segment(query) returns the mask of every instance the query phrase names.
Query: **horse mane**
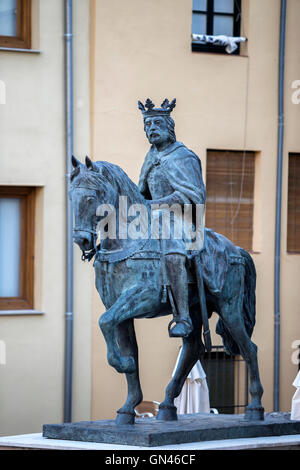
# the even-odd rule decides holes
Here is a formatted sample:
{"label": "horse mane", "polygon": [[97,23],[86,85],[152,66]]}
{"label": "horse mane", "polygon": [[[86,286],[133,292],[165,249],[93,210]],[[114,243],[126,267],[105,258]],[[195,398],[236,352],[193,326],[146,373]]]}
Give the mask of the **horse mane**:
{"label": "horse mane", "polygon": [[140,192],[137,186],[128,176],[122,168],[117,165],[104,161],[93,162],[92,168],[86,167],[88,166],[82,164],[74,169],[70,175],[71,189],[78,187],[84,187],[88,189],[99,190],[109,182],[112,186],[116,186],[119,196],[127,196],[131,203],[139,203],[144,204],[145,200],[143,196]]}

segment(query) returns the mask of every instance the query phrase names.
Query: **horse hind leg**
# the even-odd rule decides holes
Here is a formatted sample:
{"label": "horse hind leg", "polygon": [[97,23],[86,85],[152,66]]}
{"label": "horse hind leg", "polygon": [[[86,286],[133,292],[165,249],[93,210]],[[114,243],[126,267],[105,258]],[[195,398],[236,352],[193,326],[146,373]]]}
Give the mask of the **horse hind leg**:
{"label": "horse hind leg", "polygon": [[257,356],[257,348],[256,344],[251,341],[246,331],[241,330],[238,334],[240,338],[238,343],[242,355],[247,364],[249,372],[250,380],[250,385],[249,389],[251,398],[251,400],[245,411],[245,419],[250,421],[255,420],[264,420],[264,409],[261,403],[261,398],[263,394],[263,388],[260,380]]}
{"label": "horse hind leg", "polygon": [[260,381],[258,365],[257,356],[257,346],[251,341],[252,347],[254,350],[248,359],[245,358],[249,369],[250,377],[250,390],[251,400],[250,404],[246,407],[245,414],[245,419],[250,421],[257,420],[264,420],[264,409],[261,403],[261,398],[263,394],[263,389],[262,385]]}
{"label": "horse hind leg", "polygon": [[257,356],[257,347],[251,340],[246,330],[243,315],[243,281],[241,283],[240,295],[235,297],[234,301],[229,302],[228,299],[221,305],[221,317],[226,327],[233,339],[237,344],[241,354],[247,365],[249,371],[250,381],[250,385],[249,389],[251,398],[250,404],[246,408],[245,415],[245,419],[250,420],[264,420],[264,409],[261,403],[261,399],[263,392],[263,388],[260,381]]}

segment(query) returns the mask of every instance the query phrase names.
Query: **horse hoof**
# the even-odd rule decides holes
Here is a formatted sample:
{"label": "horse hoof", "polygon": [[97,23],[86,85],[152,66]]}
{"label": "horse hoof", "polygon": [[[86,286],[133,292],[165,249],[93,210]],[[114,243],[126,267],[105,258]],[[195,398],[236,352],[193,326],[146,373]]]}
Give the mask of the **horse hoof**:
{"label": "horse hoof", "polygon": [[116,416],[115,423],[118,425],[133,425],[135,422],[135,413],[118,411],[117,414],[117,418]]}
{"label": "horse hoof", "polygon": [[262,407],[246,407],[244,418],[248,421],[260,421],[264,420],[264,408]]}
{"label": "horse hoof", "polygon": [[178,419],[177,414],[177,408],[174,406],[167,406],[162,405],[158,407],[160,408],[159,409],[156,420],[171,421],[175,421]]}

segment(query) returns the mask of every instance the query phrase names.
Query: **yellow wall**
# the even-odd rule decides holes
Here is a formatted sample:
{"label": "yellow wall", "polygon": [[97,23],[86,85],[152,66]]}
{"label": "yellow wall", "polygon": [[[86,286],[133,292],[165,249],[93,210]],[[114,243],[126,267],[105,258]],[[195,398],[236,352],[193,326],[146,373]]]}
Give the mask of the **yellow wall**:
{"label": "yellow wall", "polygon": [[[0,79],[6,83],[6,104],[1,106],[0,130],[1,138],[0,185],[12,185],[37,186],[35,264],[35,309],[43,311],[44,315],[28,316],[0,315],[0,340],[6,344],[6,364],[0,365],[0,435],[41,432],[42,424],[50,422],[61,422],[63,417],[65,276],[65,143],[64,98],[64,11],[62,0],[33,2],[34,49],[40,49],[41,53],[0,51]],[[75,283],[85,290],[85,296],[79,289],[75,296],[74,341],[78,347],[74,350],[73,408],[74,419],[86,419],[90,418],[91,306],[91,271],[75,256]],[[82,157],[90,147],[89,107],[89,2],[74,0],[74,51],[76,58],[74,63],[75,81],[74,85],[75,133],[74,150]]]}
{"label": "yellow wall", "polygon": [[[248,37],[248,43],[242,47],[241,56],[236,56],[191,52],[190,40],[192,1],[168,0],[150,2],[143,0],[119,1],[92,0],[91,5],[92,30],[91,41],[91,53],[92,151],[94,160],[105,160],[120,165],[136,183],[148,146],[143,130],[142,118],[137,107],[137,99],[145,100],[148,96],[159,105],[165,97],[178,99],[174,113],[177,138],[197,153],[201,159],[205,176],[206,149],[242,149],[257,151],[255,186],[254,259],[258,274],[257,297],[257,323],[253,338],[259,348],[259,360],[264,390],[263,403],[267,411],[273,407],[273,308],[275,205],[277,139],[277,111],[278,49],[280,0],[244,0],[241,34]],[[286,95],[287,100],[286,123],[289,129],[286,133],[284,164],[282,250],[282,290],[281,409],[289,411],[291,396],[295,392],[291,384],[297,372],[297,366],[291,363],[291,341],[300,337],[297,295],[300,262],[298,256],[287,255],[285,246],[286,232],[287,152],[300,150],[300,144],[296,124],[300,108],[291,104],[289,82],[300,77],[299,55],[300,50],[297,38],[300,9],[296,0],[291,0],[288,4],[287,31]],[[161,400],[175,363],[180,342],[167,336],[167,318],[155,320],[135,322],[140,350],[142,386],[145,400]],[[111,418],[123,403],[126,393],[125,380],[106,364],[106,346],[96,323],[104,309],[94,289],[92,418]]]}
{"label": "yellow wall", "polygon": [[288,254],[286,250],[287,246],[287,205],[288,183],[288,152],[300,152],[300,137],[299,133],[300,111],[300,104],[294,104],[292,101],[292,96],[295,91],[292,85],[295,80],[299,80],[300,76],[300,61],[299,32],[300,11],[299,2],[293,0],[287,3],[286,63],[285,76],[285,137],[284,154],[283,177],[283,196],[282,229],[281,260],[282,264],[281,277],[281,358],[280,362],[281,378],[280,389],[282,406],[287,409],[292,396],[295,391],[294,387],[290,388],[289,384],[297,372],[297,366],[291,360],[292,355],[297,350],[291,345],[294,342],[300,343],[300,307],[298,286],[300,277],[300,255]]}
{"label": "yellow wall", "polygon": [[[142,119],[136,102],[150,97],[158,105],[165,97],[178,99],[174,113],[177,137],[201,157],[205,177],[207,148],[256,150],[254,229],[254,258],[258,274],[257,297],[257,323],[253,338],[258,346],[262,380],[265,390],[263,404],[268,411],[273,407],[274,253],[277,129],[278,35],[280,0],[243,0],[243,20],[241,34],[248,37],[248,43],[242,46],[240,56],[223,55],[191,52],[190,41],[192,1],[170,0],[131,0],[125,2],[121,0],[74,0],[74,153],[82,160],[87,153],[95,159],[119,164],[135,182],[149,146],[144,135]],[[0,51],[0,79],[6,83],[6,105],[0,105],[0,136],[1,142],[0,185],[37,186],[35,266],[35,309],[43,311],[45,315],[29,316],[0,315],[0,340],[6,344],[6,364],[0,364],[0,435],[40,432],[43,423],[63,421],[65,275],[65,216],[64,29],[63,0],[33,0],[33,47],[42,51],[38,54]],[[92,264],[80,262],[80,249],[74,247],[75,266],[73,400],[73,420],[112,418],[126,398],[126,380],[106,364],[106,344],[98,327],[98,318],[105,310],[95,289]],[[300,105],[291,104],[292,82],[300,78],[298,29],[300,10],[298,0],[288,0],[286,50],[286,122],[283,176],[281,321],[281,410],[289,410],[293,389],[291,384],[297,372],[297,366],[291,362],[292,341],[300,339],[298,289],[300,257],[286,252],[288,152],[300,152],[298,125]],[[167,332],[168,318],[135,321],[140,352],[141,381],[145,400],[161,400],[175,363],[181,340],[169,338]],[[220,338],[214,335],[214,344],[220,344]],[[212,317],[211,325],[213,331],[216,318]]]}

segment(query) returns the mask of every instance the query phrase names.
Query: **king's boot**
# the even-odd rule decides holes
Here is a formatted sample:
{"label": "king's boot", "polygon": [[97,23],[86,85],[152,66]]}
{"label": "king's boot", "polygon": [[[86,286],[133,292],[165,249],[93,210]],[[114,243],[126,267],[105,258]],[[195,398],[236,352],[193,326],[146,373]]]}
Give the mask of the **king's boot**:
{"label": "king's boot", "polygon": [[[166,269],[168,278],[171,288],[171,294],[173,297],[174,303],[176,310],[176,314],[169,325],[169,337],[185,337],[189,336],[193,329],[193,325],[189,315],[188,292],[188,281],[186,267],[186,258],[184,255],[176,254],[165,255]],[[171,329],[174,322],[175,324]]]}

